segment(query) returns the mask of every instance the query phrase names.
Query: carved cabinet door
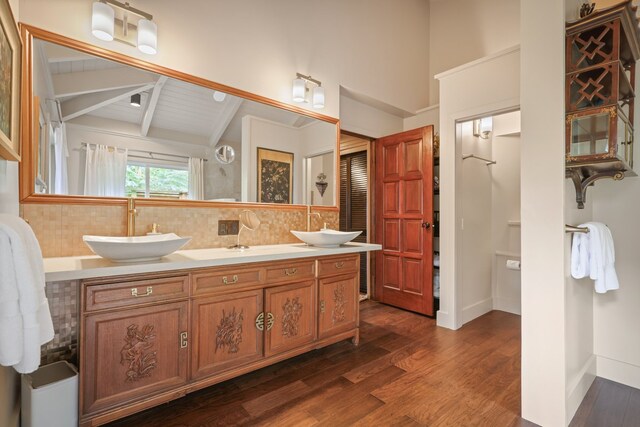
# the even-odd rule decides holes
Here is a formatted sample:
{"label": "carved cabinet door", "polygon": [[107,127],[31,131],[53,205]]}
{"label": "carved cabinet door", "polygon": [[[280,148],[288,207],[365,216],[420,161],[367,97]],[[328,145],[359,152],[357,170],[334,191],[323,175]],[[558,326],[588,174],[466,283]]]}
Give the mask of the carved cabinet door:
{"label": "carved cabinet door", "polygon": [[316,337],[316,290],[315,279],[289,285],[265,289],[265,355],[269,356],[279,353],[313,342]]}
{"label": "carved cabinet door", "polygon": [[359,291],[359,276],[355,274],[327,278],[319,280],[319,338],[335,334],[344,331],[350,330],[356,327],[357,323]]}
{"label": "carved cabinet door", "polygon": [[174,388],[187,382],[188,349],[187,344],[188,302],[177,302],[146,307],[86,315],[82,333],[84,337],[84,350],[81,356],[81,376],[82,414],[92,414],[126,402],[134,402],[138,399],[147,398],[155,393]]}
{"label": "carved cabinet door", "polygon": [[197,378],[203,377],[260,359],[263,355],[263,289],[194,299],[192,307],[192,325],[193,337],[192,360],[192,377]]}

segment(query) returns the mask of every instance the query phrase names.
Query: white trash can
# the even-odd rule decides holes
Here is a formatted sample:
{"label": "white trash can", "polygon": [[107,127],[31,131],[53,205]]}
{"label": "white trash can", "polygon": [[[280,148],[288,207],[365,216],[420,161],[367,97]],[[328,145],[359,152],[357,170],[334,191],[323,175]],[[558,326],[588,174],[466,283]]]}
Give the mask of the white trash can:
{"label": "white trash can", "polygon": [[41,367],[31,374],[23,374],[21,382],[21,405],[22,409],[21,422],[21,427],[76,427],[78,423],[78,373],[74,366],[65,361],[60,361]]}

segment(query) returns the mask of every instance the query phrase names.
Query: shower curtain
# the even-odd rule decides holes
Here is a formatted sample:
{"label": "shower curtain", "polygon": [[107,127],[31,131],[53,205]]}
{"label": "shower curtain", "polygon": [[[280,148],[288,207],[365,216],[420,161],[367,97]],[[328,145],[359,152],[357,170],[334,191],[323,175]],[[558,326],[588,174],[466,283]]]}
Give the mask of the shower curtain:
{"label": "shower curtain", "polygon": [[53,187],[53,194],[58,194],[65,195],[69,194],[68,179],[68,160],[69,154],[67,146],[66,133],[66,127],[63,122],[61,125],[55,128],[53,135],[54,156]]}
{"label": "shower curtain", "polygon": [[121,151],[114,147],[110,147],[105,145],[95,145],[87,144],[85,168],[84,195],[100,196],[125,197],[125,184],[127,164],[127,150]]}
{"label": "shower curtain", "polygon": [[204,160],[200,158],[189,158],[188,165],[188,198],[194,200],[204,200]]}

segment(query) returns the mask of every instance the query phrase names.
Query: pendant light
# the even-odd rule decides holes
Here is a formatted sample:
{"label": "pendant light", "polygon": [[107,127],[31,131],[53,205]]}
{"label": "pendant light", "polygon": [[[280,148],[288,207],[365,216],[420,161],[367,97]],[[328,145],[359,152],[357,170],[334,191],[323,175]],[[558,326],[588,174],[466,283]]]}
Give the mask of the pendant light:
{"label": "pendant light", "polygon": [[130,105],[137,108],[141,107],[141,94],[139,93],[132,95],[130,99]]}

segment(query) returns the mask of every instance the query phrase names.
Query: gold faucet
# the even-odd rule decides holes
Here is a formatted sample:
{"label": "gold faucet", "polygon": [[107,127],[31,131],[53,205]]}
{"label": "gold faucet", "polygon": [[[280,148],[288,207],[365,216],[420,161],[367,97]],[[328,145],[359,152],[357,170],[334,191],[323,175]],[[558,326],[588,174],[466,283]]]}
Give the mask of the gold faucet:
{"label": "gold faucet", "polygon": [[127,209],[127,236],[135,236],[135,217],[137,214],[137,210],[135,207],[135,198],[128,198]]}
{"label": "gold faucet", "polygon": [[306,231],[309,232],[311,231],[311,217],[315,215],[317,215],[320,220],[321,218],[321,217],[320,213],[316,212],[311,212],[311,205],[307,205],[307,216],[306,214],[307,220],[307,224]]}

